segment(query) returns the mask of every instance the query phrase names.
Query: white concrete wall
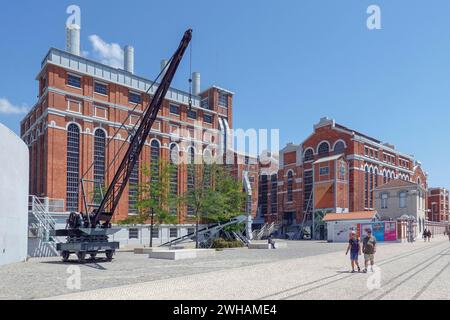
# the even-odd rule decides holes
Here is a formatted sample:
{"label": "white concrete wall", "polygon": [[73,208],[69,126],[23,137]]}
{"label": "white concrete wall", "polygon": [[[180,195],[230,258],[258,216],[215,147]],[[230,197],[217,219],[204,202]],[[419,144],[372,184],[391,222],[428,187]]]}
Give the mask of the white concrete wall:
{"label": "white concrete wall", "polygon": [[5,126],[0,123],[0,265],[17,262],[25,261],[27,256],[28,224],[28,212],[29,158],[28,149],[24,142],[15,134]]}

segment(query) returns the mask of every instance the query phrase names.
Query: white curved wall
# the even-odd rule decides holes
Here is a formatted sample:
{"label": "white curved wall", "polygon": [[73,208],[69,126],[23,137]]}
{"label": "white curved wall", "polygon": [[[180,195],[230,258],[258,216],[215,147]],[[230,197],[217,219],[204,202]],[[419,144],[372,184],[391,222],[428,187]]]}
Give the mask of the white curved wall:
{"label": "white curved wall", "polygon": [[27,146],[19,137],[6,127],[0,123],[0,265],[21,261],[25,261],[27,255],[28,199],[29,155]]}

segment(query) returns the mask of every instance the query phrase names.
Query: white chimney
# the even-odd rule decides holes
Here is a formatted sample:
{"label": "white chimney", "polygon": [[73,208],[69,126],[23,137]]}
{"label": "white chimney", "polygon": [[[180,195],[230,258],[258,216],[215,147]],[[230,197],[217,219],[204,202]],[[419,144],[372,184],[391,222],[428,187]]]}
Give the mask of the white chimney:
{"label": "white chimney", "polygon": [[124,47],[124,67],[125,71],[132,73],[134,73],[134,47],[128,45]]}
{"label": "white chimney", "polygon": [[192,77],[193,83],[192,92],[193,94],[198,96],[200,94],[201,90],[201,77],[199,72],[193,72]]}
{"label": "white chimney", "polygon": [[76,24],[71,24],[73,25],[66,26],[66,50],[71,53],[75,55],[80,55],[80,26]]}
{"label": "white chimney", "polygon": [[163,73],[161,74],[161,78],[162,80],[162,76],[163,78],[167,70],[166,67],[168,63],[168,60],[164,59],[162,61],[161,59],[160,66],[162,72],[163,70]]}

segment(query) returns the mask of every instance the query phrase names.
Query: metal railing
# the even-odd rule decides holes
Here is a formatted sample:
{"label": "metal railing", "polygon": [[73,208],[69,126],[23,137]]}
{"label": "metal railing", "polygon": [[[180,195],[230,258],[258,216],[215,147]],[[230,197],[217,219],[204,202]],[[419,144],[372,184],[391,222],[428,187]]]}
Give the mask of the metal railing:
{"label": "metal railing", "polygon": [[[40,238],[45,242],[54,242],[54,239],[50,235],[51,231],[55,229],[56,223],[55,219],[51,216],[50,212],[62,212],[60,211],[52,211],[61,208],[61,204],[60,200],[45,198],[41,198],[31,195],[29,197],[29,235]],[[63,210],[64,203],[62,199],[62,208]]]}

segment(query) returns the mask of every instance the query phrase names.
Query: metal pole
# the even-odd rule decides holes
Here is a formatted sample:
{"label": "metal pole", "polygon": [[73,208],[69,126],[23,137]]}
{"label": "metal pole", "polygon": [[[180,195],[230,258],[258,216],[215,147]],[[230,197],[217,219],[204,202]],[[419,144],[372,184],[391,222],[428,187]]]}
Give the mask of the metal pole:
{"label": "metal pole", "polygon": [[150,235],[150,247],[152,247],[153,241],[152,242],[153,237],[153,233],[154,217],[154,210],[155,209],[151,208],[151,218]]}

